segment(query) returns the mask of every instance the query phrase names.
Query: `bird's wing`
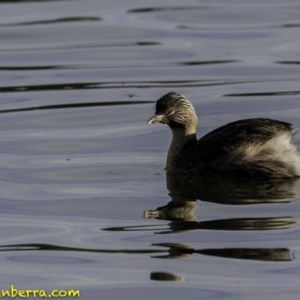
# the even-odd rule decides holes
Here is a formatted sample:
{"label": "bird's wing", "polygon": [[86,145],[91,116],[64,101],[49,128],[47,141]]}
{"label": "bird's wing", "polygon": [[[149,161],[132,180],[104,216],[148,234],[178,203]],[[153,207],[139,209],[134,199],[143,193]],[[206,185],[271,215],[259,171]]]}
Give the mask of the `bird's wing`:
{"label": "bird's wing", "polygon": [[199,139],[196,146],[191,149],[196,154],[202,158],[201,160],[212,160],[217,159],[234,151],[247,147],[257,145],[263,145],[269,140],[285,133],[293,133],[293,127],[291,124],[284,122],[270,119],[258,118],[250,119],[241,120],[229,123],[212,131]]}

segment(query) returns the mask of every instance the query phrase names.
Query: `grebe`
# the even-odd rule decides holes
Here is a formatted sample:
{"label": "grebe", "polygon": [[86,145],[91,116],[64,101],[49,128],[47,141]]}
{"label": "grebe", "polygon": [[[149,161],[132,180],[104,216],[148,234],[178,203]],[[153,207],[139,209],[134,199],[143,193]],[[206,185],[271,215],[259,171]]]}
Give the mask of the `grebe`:
{"label": "grebe", "polygon": [[213,176],[217,175],[226,176],[263,177],[300,177],[300,155],[295,145],[291,143],[293,128],[291,124],[281,121],[263,118],[245,119],[229,123],[216,129],[205,135],[197,141],[196,135],[197,117],[194,108],[189,100],[184,96],[175,92],[170,92],[159,99],[156,103],[156,111],[154,116],[149,119],[148,124],[152,124],[156,122],[166,124],[171,128],[173,135],[172,141],[168,152],[166,166],[167,171],[177,173],[188,174],[193,174],[203,176]]}

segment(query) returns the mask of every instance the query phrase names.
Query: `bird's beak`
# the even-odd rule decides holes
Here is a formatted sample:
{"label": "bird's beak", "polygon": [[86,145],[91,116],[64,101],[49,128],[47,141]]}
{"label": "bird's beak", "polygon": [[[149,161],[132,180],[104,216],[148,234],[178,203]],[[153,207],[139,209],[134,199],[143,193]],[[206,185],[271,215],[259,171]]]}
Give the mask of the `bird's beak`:
{"label": "bird's beak", "polygon": [[156,122],[160,122],[164,117],[164,115],[158,115],[156,114],[150,118],[147,123],[148,124],[152,124]]}

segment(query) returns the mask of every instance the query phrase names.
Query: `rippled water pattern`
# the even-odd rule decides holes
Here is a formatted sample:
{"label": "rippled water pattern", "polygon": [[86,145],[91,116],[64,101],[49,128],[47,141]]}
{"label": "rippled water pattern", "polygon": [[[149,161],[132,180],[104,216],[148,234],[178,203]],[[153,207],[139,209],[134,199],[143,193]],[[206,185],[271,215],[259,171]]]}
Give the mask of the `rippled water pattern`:
{"label": "rippled water pattern", "polygon": [[[171,136],[168,127],[161,125],[146,126],[146,122],[153,113],[155,100],[173,89],[185,95],[194,103],[199,119],[198,137],[227,122],[243,118],[260,117],[280,119],[294,124],[296,131],[300,128],[299,48],[300,1],[177,0],[156,1],[86,0],[82,1],[1,1],[0,6],[0,210],[0,289],[8,289],[12,284],[19,289],[80,289],[82,299],[299,299],[300,251],[300,184],[298,180],[284,182],[191,180],[185,183],[168,177],[163,169]],[[300,135],[296,133],[293,140],[300,141]]]}

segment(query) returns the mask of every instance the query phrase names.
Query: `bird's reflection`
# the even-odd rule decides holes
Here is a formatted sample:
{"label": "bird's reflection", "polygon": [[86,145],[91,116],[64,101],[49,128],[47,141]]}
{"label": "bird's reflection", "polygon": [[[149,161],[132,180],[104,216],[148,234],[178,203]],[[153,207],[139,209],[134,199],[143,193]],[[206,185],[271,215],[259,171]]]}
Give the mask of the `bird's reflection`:
{"label": "bird's reflection", "polygon": [[292,198],[296,198],[300,196],[300,178],[275,178],[271,179],[253,178],[226,178],[216,177],[209,178],[179,176],[167,172],[167,188],[170,192],[171,199],[179,197],[189,199],[199,200],[223,204],[232,204],[236,205],[241,204],[246,204],[269,203],[288,202]]}
{"label": "bird's reflection", "polygon": [[[274,179],[218,178],[201,178],[177,176],[167,173],[167,187],[171,201],[165,205],[152,210],[148,210],[144,211],[144,217],[171,221],[167,223],[154,225],[130,226],[105,228],[102,230],[115,231],[151,231],[156,234],[167,234],[198,230],[208,230],[245,231],[286,229],[299,225],[300,220],[291,216],[285,215],[281,215],[274,217],[256,217],[216,218],[209,220],[197,220],[194,214],[194,212],[197,207],[198,200],[226,205],[243,205],[258,204],[287,203],[300,196],[300,179],[286,179],[282,178]],[[164,252],[158,252],[152,253],[151,257],[156,258],[188,258],[196,254],[208,256],[216,256],[231,259],[255,260],[264,261],[287,261],[294,260],[293,253],[288,247],[276,248],[270,248],[266,247],[258,248],[233,248],[229,247],[196,249],[193,245],[182,243],[157,243],[150,246],[166,249]]]}
{"label": "bird's reflection", "polygon": [[197,205],[197,200],[225,204],[238,205],[266,203],[283,203],[288,202],[292,199],[299,197],[300,193],[300,179],[288,179],[282,178],[274,179],[270,179],[222,178],[202,178],[175,176],[171,174],[167,174],[167,186],[171,200],[167,205],[151,210],[147,210],[143,213],[145,218],[154,218],[175,221],[182,221],[189,222],[189,224],[170,224],[177,228],[186,226],[187,230],[199,228],[216,229],[237,229],[241,230],[252,229],[264,229],[285,228],[299,222],[288,217],[270,218],[253,218],[218,220],[214,220],[193,224],[196,220],[193,213]]}
{"label": "bird's reflection", "polygon": [[195,254],[199,254],[211,256],[216,256],[225,258],[240,259],[248,260],[271,261],[289,261],[293,260],[293,254],[289,249],[285,248],[237,248],[203,249],[197,250],[191,245],[187,244],[165,243],[161,243],[159,244],[153,244],[153,246],[163,247],[168,249],[168,253],[160,254],[151,256],[154,258],[188,258]]}
{"label": "bird's reflection", "polygon": [[[152,244],[150,248],[136,249],[113,249],[65,247],[63,246],[47,244],[20,244],[0,245],[0,252],[23,252],[38,251],[57,252],[61,253],[63,251],[69,252],[74,254],[78,252],[83,253],[113,254],[140,255],[149,254],[152,258],[165,259],[182,259],[191,257],[198,254],[209,256],[216,256],[226,258],[251,260],[272,261],[288,261],[295,260],[295,258],[292,251],[286,248],[275,248],[271,249],[267,248],[223,248],[219,249],[215,248],[209,249],[195,249],[193,245],[182,243],[160,243],[156,244]],[[153,272],[151,279],[156,280],[162,280],[175,281],[183,279],[175,274],[163,272]]]}

